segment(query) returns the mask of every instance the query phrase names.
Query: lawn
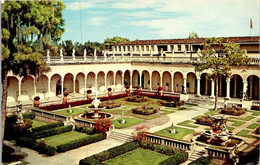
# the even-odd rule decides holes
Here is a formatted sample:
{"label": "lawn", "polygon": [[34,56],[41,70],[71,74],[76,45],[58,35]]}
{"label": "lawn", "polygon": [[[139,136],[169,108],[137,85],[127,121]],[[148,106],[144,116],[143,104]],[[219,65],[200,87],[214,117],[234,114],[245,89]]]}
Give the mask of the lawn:
{"label": "lawn", "polygon": [[32,128],[37,127],[48,124],[46,123],[41,121],[35,120],[31,120],[33,121],[32,126]]}
{"label": "lawn", "polygon": [[246,128],[254,129],[258,127],[259,125],[259,123],[254,123],[250,125]]}
{"label": "lawn", "polygon": [[178,125],[189,127],[194,128],[199,128],[197,127],[199,126],[190,124],[190,123],[194,122],[190,120],[186,120],[177,124]]}
{"label": "lawn", "polygon": [[126,118],[127,117],[124,118],[126,122],[127,123],[123,124],[119,123],[121,122],[121,118],[116,120],[114,120],[113,119],[112,124],[115,124],[115,128],[119,128],[118,129],[127,127],[133,125],[143,122],[144,120],[137,119],[133,118]]}
{"label": "lawn", "polygon": [[111,112],[122,111],[123,109],[119,107],[120,108],[107,109],[103,109],[100,111],[111,113]]}
{"label": "lawn", "polygon": [[69,111],[68,107],[67,109],[56,111],[54,113],[68,116],[73,115],[71,116],[78,115],[84,113],[88,111],[87,109],[75,108],[70,108],[72,109],[72,113],[68,113],[68,109]]}
{"label": "lawn", "polygon": [[200,115],[198,116],[191,118],[195,120],[202,117],[203,116],[205,115]]}
{"label": "lawn", "polygon": [[160,109],[160,113],[161,112],[165,115],[176,112],[174,110],[170,110]]}
{"label": "lawn", "polygon": [[256,117],[250,116],[248,116],[244,118],[234,117],[230,117],[230,118],[234,119],[245,120],[243,121],[248,121],[255,118]]}
{"label": "lawn", "polygon": [[185,128],[177,127],[175,125],[175,128],[176,134],[172,134],[170,133],[171,129],[171,127],[166,128],[157,132],[154,133],[156,134],[168,137],[182,140],[184,136],[186,136],[187,135],[195,132],[194,130]]}
{"label": "lawn", "polygon": [[[47,144],[55,147],[59,145],[64,144],[70,141],[90,136],[85,133],[81,133],[76,131],[71,131],[69,132],[68,132],[52,136],[44,138],[45,143]],[[40,139],[36,140],[38,141],[42,140]]]}
{"label": "lawn", "polygon": [[216,111],[217,110],[209,109],[209,112],[205,113],[205,115],[213,116],[214,115],[218,114],[221,110],[220,109]]}
{"label": "lawn", "polygon": [[231,125],[233,126],[237,126],[237,127],[242,125],[246,122],[242,121],[233,120],[229,119],[228,122],[235,122]]}
{"label": "lawn", "polygon": [[255,138],[258,139],[259,137],[251,135],[248,135],[249,132],[250,134],[251,130],[248,130],[244,129],[242,130],[235,135],[251,138]]}
{"label": "lawn", "polygon": [[248,110],[248,112],[252,113],[253,116],[259,116],[260,114],[260,112],[258,111]]}
{"label": "lawn", "polygon": [[166,155],[165,155],[152,151],[144,149],[140,149],[140,148],[133,151],[127,153],[121,156],[117,157],[113,159],[108,160],[102,163],[104,163],[110,165],[156,165],[160,162],[170,157]]}

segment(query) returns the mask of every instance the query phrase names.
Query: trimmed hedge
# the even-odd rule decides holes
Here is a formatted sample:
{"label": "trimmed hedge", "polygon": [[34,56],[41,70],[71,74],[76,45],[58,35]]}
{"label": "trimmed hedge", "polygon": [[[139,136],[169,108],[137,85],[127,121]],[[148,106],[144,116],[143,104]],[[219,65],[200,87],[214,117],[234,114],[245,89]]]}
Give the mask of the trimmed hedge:
{"label": "trimmed hedge", "polygon": [[161,109],[159,108],[147,107],[146,111],[144,107],[139,107],[137,108],[133,108],[131,109],[132,113],[146,115],[148,115],[156,113]]}
{"label": "trimmed hedge", "polygon": [[60,144],[62,145],[57,146],[57,152],[65,152],[69,150],[73,149],[89,144],[97,142],[102,140],[106,138],[106,134],[100,133],[98,134],[92,135],[87,137],[71,141],[65,144]]}
{"label": "trimmed hedge", "polygon": [[106,151],[104,151],[98,154],[96,154],[90,157],[85,158],[80,160],[79,165],[89,165],[104,164],[100,162],[102,162],[106,160],[114,158],[127,152],[137,149],[139,147],[139,143],[133,142],[129,142],[122,145],[118,146],[117,146]]}
{"label": "trimmed hedge", "polygon": [[27,136],[31,133],[30,132],[28,129],[32,127],[32,121],[29,119],[24,119],[24,123],[19,124],[15,122],[8,122],[11,120],[13,120],[13,117],[8,119],[10,119],[6,124],[5,127],[4,138],[8,140],[11,140],[16,139],[23,136]]}
{"label": "trimmed hedge", "polygon": [[160,145],[154,143],[146,142],[147,143],[142,143],[141,146],[143,149],[148,149],[162,154],[171,156],[172,155],[177,154],[175,153],[182,151],[178,149],[173,147]]}
{"label": "trimmed hedge", "polygon": [[30,112],[28,113],[23,113],[23,118],[25,119],[29,119],[33,120],[35,117],[35,113],[34,112]]}
{"label": "trimmed hedge", "polygon": [[45,144],[44,148],[40,148],[39,145],[39,144],[35,139],[24,137],[19,138],[16,142],[17,145],[24,147],[30,148],[41,153],[45,154],[49,156],[51,156],[55,155],[56,149],[55,147]]}
{"label": "trimmed hedge", "polygon": [[188,153],[183,151],[181,152],[179,152],[167,159],[159,163],[159,165],[178,165],[184,162],[188,159]]}
{"label": "trimmed hedge", "polygon": [[37,127],[31,129],[32,132],[37,132],[45,130],[54,128],[63,126],[64,124],[61,122],[56,122],[58,123],[54,123],[50,124]]}
{"label": "trimmed hedge", "polygon": [[164,96],[166,95],[162,96],[153,94],[144,93],[142,93],[139,95],[146,96],[147,96],[151,98],[155,98],[164,100],[179,101],[180,99],[180,97],[176,95],[177,96]]}
{"label": "trimmed hedge", "polygon": [[45,130],[38,132],[32,133],[32,135],[31,135],[33,139],[37,139],[51,136],[58,134],[60,134],[66,132],[72,131],[73,126],[71,125],[67,126],[59,127],[56,128]]}
{"label": "trimmed hedge", "polygon": [[210,158],[208,157],[203,157],[205,156],[201,157],[189,163],[188,165],[209,165],[210,163]]}
{"label": "trimmed hedge", "polygon": [[240,109],[242,108],[233,107],[235,108],[231,107],[226,107],[228,108],[223,108],[220,113],[224,114],[231,115],[239,116],[245,113],[247,110],[246,108]]}
{"label": "trimmed hedge", "polygon": [[210,126],[212,122],[211,118],[208,116],[203,116],[201,117],[196,119],[196,123],[199,124],[206,125]]}
{"label": "trimmed hedge", "polygon": [[87,127],[83,127],[75,126],[75,131],[85,133],[91,135],[95,134],[96,132],[94,128]]}

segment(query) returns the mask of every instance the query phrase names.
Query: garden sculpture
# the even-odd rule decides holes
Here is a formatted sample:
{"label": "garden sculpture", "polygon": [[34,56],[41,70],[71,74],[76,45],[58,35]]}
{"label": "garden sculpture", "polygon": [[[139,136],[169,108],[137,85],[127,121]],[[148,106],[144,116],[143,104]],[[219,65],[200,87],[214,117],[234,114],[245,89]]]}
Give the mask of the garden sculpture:
{"label": "garden sculpture", "polygon": [[176,133],[174,125],[174,122],[172,122],[171,129],[171,133],[174,134]]}
{"label": "garden sculpture", "polygon": [[17,108],[17,123],[19,124],[24,123],[23,119],[22,110],[22,105],[20,101],[18,101]]}

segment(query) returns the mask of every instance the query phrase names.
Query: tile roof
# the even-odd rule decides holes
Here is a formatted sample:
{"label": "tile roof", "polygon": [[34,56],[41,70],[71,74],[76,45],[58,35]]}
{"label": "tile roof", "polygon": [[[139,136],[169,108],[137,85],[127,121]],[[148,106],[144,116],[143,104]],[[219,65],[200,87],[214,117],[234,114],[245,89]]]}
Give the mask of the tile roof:
{"label": "tile roof", "polygon": [[[150,40],[138,40],[126,42],[115,44],[118,45],[150,45],[167,44],[178,44],[193,43],[193,44],[197,43],[201,43],[205,42],[205,38],[196,38],[190,39],[186,38],[188,39],[168,39]],[[247,42],[259,42],[259,36],[255,36],[249,37],[251,36],[248,36],[244,37],[225,37],[227,38],[227,42],[234,42],[238,43]]]}

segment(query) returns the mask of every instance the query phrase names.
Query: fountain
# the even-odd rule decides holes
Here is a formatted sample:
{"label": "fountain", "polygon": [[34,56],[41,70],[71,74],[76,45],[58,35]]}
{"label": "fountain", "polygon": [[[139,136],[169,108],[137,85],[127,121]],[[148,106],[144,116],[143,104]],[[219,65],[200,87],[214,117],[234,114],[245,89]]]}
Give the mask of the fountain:
{"label": "fountain", "polygon": [[228,147],[232,147],[241,143],[242,139],[237,138],[233,137],[233,132],[228,130],[226,125],[227,119],[227,117],[223,115],[216,115],[211,117],[212,121],[210,128],[210,130],[208,130],[204,131],[204,133],[199,135],[199,136],[193,138],[192,140],[192,142],[194,138],[196,142],[200,142],[208,144],[217,145]]}
{"label": "fountain", "polygon": [[94,99],[91,104],[93,105],[86,108],[93,111],[92,112],[84,114],[81,115],[80,118],[93,119],[108,118],[112,118],[113,116],[112,114],[104,112],[102,112],[100,111],[106,107],[100,105],[101,103],[101,101],[97,98],[98,92],[96,92],[96,95]]}

